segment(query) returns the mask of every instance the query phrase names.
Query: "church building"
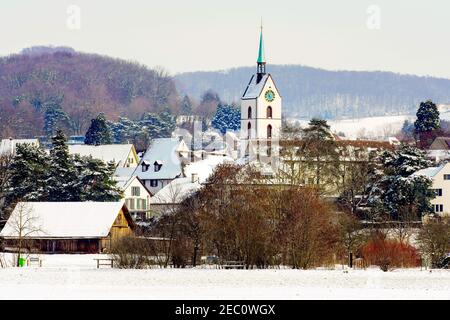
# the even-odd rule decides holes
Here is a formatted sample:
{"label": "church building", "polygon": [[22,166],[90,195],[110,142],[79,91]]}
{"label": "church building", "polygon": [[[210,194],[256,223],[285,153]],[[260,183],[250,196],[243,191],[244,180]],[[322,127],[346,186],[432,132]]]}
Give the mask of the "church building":
{"label": "church building", "polygon": [[282,98],[270,73],[266,73],[266,61],[265,59],[262,26],[261,29],[256,73],[251,78],[245,90],[241,99],[241,146],[246,156],[250,157],[255,156],[259,161],[261,157],[274,157],[277,149],[273,146],[278,143],[281,132],[281,118]]}

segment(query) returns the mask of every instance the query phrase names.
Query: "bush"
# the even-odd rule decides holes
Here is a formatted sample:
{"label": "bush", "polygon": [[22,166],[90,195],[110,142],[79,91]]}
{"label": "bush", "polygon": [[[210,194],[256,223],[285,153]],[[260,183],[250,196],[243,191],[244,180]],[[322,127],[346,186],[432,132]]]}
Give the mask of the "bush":
{"label": "bush", "polygon": [[421,250],[423,254],[429,258],[431,262],[431,266],[435,268],[441,268],[443,259],[445,258],[450,251],[450,218],[433,218],[426,222],[423,226],[419,233],[417,240],[420,245]]}
{"label": "bush", "polygon": [[396,267],[403,267],[403,268],[420,266],[420,256],[415,248],[408,244],[378,236],[375,239],[371,240],[363,247],[362,252],[363,256],[370,265],[378,265],[384,272],[391,270]]}
{"label": "bush", "polygon": [[117,267],[122,268],[128,268],[141,269],[147,267],[151,264],[151,257],[154,253],[154,249],[152,245],[145,239],[141,239],[133,236],[126,236],[128,237],[123,237],[117,240],[112,244],[111,251],[110,255],[114,262]]}

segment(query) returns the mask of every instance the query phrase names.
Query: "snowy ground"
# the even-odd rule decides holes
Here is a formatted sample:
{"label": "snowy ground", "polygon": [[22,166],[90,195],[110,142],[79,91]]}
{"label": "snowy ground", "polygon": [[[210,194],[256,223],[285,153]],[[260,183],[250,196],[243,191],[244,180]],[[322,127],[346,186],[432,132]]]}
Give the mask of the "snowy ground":
{"label": "snowy ground", "polygon": [[[346,138],[349,139],[366,138],[384,140],[386,137],[393,136],[401,129],[405,120],[414,121],[416,116],[402,115],[397,115],[395,116],[384,116],[337,120],[332,120],[328,121],[332,131],[336,133],[344,133]],[[309,120],[300,120],[301,127],[307,126]]]}
{"label": "snowy ground", "polygon": [[385,273],[376,268],[365,270],[349,270],[347,274],[341,268],[333,270],[310,270],[306,271],[285,269],[279,270],[229,270],[207,269],[168,269],[122,270],[104,267],[96,269],[95,255],[48,255],[44,257],[43,267],[7,268],[0,268],[0,299],[217,299],[450,299],[450,271],[443,270],[423,271],[419,269],[409,270],[401,270]]}
{"label": "snowy ground", "polygon": [[[405,120],[412,122],[416,119],[416,115],[391,115],[387,116],[370,117],[349,119],[333,120],[328,121],[332,131],[336,133],[344,133],[346,139],[355,139],[362,138],[384,140],[388,137],[393,136],[398,133],[402,127]],[[450,106],[445,107],[447,108],[440,107],[440,118],[443,120],[450,121]],[[309,120],[301,119],[299,122],[303,128],[308,125]],[[295,119],[289,119],[295,121]]]}

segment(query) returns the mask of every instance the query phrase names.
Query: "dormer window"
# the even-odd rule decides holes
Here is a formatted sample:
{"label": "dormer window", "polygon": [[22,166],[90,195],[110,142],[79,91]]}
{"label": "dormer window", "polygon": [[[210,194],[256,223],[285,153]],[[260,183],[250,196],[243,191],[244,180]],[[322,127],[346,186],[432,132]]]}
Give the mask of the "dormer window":
{"label": "dormer window", "polygon": [[158,160],[154,162],[154,172],[156,172],[160,171],[160,170],[162,166],[162,161]]}
{"label": "dormer window", "polygon": [[151,164],[146,161],[143,161],[142,164],[142,172],[145,172],[149,170],[150,165]]}

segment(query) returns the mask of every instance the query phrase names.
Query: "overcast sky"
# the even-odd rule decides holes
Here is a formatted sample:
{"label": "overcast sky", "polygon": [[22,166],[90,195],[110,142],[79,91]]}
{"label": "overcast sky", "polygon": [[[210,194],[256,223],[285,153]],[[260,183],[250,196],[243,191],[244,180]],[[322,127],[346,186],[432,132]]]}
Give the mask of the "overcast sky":
{"label": "overcast sky", "polygon": [[256,61],[260,18],[263,17],[266,58],[269,64],[299,64],[335,70],[384,70],[397,72],[450,78],[450,0],[379,0],[375,1],[359,0],[271,0],[131,0],[125,1],[85,0],[0,0],[0,55],[6,55],[34,45],[65,45],[84,52],[98,53],[140,62],[148,66],[163,66],[172,73],[187,71],[224,69],[233,67],[254,65]]}

